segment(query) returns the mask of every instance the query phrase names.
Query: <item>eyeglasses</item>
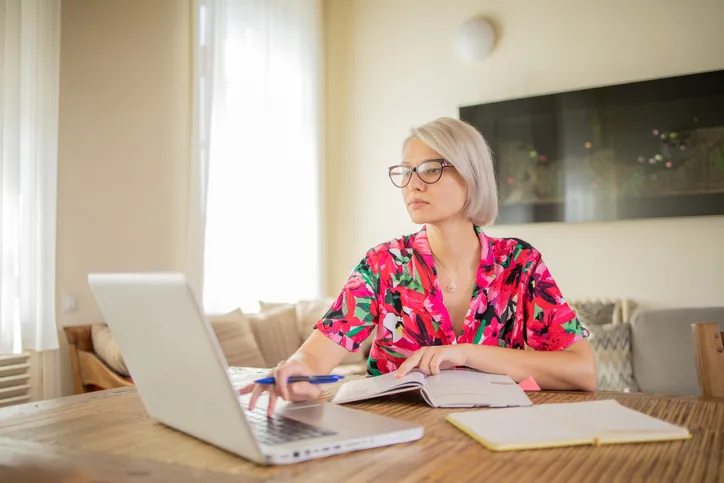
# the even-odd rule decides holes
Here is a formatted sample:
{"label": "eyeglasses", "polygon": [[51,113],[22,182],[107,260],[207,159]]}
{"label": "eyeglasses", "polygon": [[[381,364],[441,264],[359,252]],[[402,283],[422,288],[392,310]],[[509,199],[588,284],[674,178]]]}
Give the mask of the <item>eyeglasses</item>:
{"label": "eyeglasses", "polygon": [[454,168],[454,166],[443,159],[433,159],[427,160],[412,168],[406,166],[398,165],[389,167],[389,175],[390,179],[395,186],[402,189],[408,185],[412,177],[412,172],[416,173],[421,180],[427,184],[433,184],[440,180],[443,174],[444,168]]}

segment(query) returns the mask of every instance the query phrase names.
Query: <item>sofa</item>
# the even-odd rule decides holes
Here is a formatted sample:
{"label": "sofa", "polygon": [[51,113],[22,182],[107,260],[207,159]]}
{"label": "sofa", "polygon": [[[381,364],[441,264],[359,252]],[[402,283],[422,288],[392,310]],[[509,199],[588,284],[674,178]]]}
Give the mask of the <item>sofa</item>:
{"label": "sofa", "polygon": [[632,365],[638,389],[643,392],[675,396],[701,396],[701,391],[698,381],[691,324],[709,322],[718,323],[721,331],[724,326],[724,306],[716,307],[674,308],[637,310],[631,321],[631,335]]}
{"label": "sofa", "polygon": [[[239,309],[227,313],[207,316],[229,366],[237,367],[264,368],[272,367],[293,354],[313,331],[313,326],[331,306],[332,299],[304,300],[293,303],[282,303],[260,302],[260,311],[253,313],[245,313]],[[128,369],[107,325],[102,322],[87,326],[67,327],[66,331],[71,345],[71,359],[74,375],[74,384],[76,393],[117,387],[133,384]],[[341,375],[358,375],[366,373],[366,362],[372,342],[372,336],[355,353],[350,352],[332,372]],[[82,343],[77,334],[84,334]]]}
{"label": "sofa", "polygon": [[634,301],[621,300],[612,302],[602,301],[574,301],[569,303],[591,334],[589,340],[594,351],[598,369],[598,389],[629,392],[637,391],[672,396],[699,396],[701,392],[698,381],[691,324],[706,322],[718,322],[724,328],[724,307],[669,308],[653,309],[638,308]]}
{"label": "sofa", "polygon": [[[631,392],[639,391],[674,396],[698,396],[700,392],[696,371],[691,324],[703,322],[720,322],[724,328],[724,307],[651,309],[642,309],[632,300],[620,299],[616,300],[572,300],[568,302],[591,334],[589,338],[597,362],[599,390]],[[238,309],[228,313],[209,316],[210,322],[229,365],[240,367],[271,367],[293,354],[312,332],[314,325],[333,303],[331,299],[297,301],[293,303],[276,303],[260,301],[260,311],[253,313],[244,313]],[[103,324],[93,324],[92,329],[92,344],[87,344],[98,358],[126,384],[130,379],[127,369],[107,327]],[[348,354],[332,373],[346,375],[365,374],[366,362],[373,339],[373,335],[367,339],[358,352]],[[85,387],[80,381],[75,387]],[[108,379],[119,381],[115,376]]]}

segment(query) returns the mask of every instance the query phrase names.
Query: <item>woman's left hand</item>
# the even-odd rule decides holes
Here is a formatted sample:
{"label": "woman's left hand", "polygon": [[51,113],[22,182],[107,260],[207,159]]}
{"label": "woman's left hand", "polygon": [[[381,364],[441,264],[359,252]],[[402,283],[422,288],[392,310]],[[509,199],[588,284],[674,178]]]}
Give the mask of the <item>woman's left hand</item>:
{"label": "woman's left hand", "polygon": [[417,351],[404,362],[401,365],[396,372],[396,377],[399,378],[403,377],[412,370],[416,368],[427,375],[439,374],[441,369],[446,369],[458,366],[462,366],[466,365],[468,356],[467,348],[469,344],[453,344],[455,345],[433,346],[423,347]]}

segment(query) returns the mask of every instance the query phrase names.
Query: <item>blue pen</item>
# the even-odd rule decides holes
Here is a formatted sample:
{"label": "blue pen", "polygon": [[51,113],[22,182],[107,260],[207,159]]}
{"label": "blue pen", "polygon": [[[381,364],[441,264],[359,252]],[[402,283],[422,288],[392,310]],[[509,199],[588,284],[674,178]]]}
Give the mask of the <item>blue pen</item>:
{"label": "blue pen", "polygon": [[[338,375],[318,375],[314,376],[292,376],[287,379],[287,383],[300,382],[308,382],[312,384],[327,384],[336,382],[344,378],[344,376]],[[266,377],[255,381],[256,383],[270,385],[277,383],[274,377]]]}

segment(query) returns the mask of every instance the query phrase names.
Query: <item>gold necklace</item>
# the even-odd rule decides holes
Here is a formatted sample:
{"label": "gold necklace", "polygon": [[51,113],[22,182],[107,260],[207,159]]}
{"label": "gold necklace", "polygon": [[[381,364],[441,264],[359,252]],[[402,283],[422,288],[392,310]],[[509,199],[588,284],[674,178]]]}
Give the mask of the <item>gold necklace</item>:
{"label": "gold necklace", "polygon": [[[434,259],[443,271],[448,277],[450,281],[446,288],[450,292],[454,292],[457,287],[453,278],[449,274],[440,261],[433,253],[432,255]],[[472,254],[462,261],[458,267],[457,271],[455,272],[457,277],[460,268],[471,258]]]}

